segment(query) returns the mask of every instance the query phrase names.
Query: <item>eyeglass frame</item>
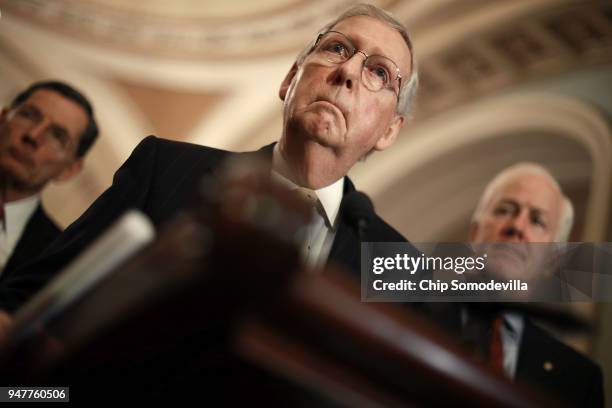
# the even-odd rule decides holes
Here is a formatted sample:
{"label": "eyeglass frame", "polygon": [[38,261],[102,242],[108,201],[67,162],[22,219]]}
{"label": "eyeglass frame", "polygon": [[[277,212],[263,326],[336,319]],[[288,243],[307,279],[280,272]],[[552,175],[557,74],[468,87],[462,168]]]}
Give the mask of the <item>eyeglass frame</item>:
{"label": "eyeglass frame", "polygon": [[[403,76],[402,78],[400,69],[396,63],[390,58],[383,55],[375,54],[369,55],[365,51],[358,49],[347,35],[341,32],[333,30],[329,30],[320,34],[319,33],[308,55],[312,55],[314,50],[317,48],[322,37],[330,33],[334,33],[339,34],[348,40],[349,45],[352,47],[351,55],[343,61],[339,62],[332,61],[326,58],[326,61],[339,65],[349,61],[355,54],[360,53],[365,56],[362,65],[362,76],[363,74],[363,70],[366,65],[366,61],[371,57],[382,57],[392,62],[396,70],[396,77],[393,79],[398,81],[397,93],[394,87],[385,87],[392,90],[396,94],[398,104],[400,96]],[[374,93],[386,88],[384,87],[377,90],[372,90]]]}
{"label": "eyeglass frame", "polygon": [[[8,119],[20,122],[29,129],[32,127],[39,127],[44,121],[44,117],[40,117],[42,114],[38,108],[22,104],[10,109]],[[45,129],[43,136],[45,141],[53,150],[61,155],[71,156],[72,155],[76,155],[76,151],[78,148],[78,138],[76,142],[67,134],[65,144],[54,139],[50,139],[48,132],[47,134],[48,129]],[[28,109],[34,109],[34,117],[24,115],[28,113]],[[62,130],[67,131],[63,126],[60,126]],[[49,140],[53,140],[50,143]]]}

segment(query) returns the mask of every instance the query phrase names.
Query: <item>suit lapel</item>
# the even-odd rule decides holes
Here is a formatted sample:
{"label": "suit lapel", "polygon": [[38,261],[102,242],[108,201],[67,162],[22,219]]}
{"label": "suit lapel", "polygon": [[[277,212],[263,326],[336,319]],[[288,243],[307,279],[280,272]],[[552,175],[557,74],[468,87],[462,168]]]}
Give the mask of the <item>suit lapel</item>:
{"label": "suit lapel", "polygon": [[5,265],[2,275],[0,279],[4,280],[11,274],[14,269],[37,256],[62,232],[50,219],[39,204],[27,223],[21,236],[13,252]]}
{"label": "suit lapel", "polygon": [[[353,227],[346,222],[343,213],[342,204],[338,214],[338,227],[336,233],[328,259],[330,261],[339,264],[358,277],[360,277],[360,243]],[[348,177],[344,177],[344,182],[343,197],[356,189]]]}
{"label": "suit lapel", "polygon": [[553,355],[548,355],[553,351],[548,347],[541,347],[547,343],[543,343],[538,329],[527,319],[525,319],[525,326],[520,346],[520,350],[518,358],[516,376],[517,380],[525,380],[531,383],[546,387],[554,385],[555,381],[555,369],[558,363]]}

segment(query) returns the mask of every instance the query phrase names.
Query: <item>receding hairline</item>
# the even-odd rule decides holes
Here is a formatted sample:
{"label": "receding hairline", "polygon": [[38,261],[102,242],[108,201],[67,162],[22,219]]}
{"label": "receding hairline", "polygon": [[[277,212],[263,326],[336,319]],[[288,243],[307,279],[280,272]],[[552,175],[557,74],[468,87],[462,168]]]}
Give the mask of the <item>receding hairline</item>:
{"label": "receding hairline", "polygon": [[560,241],[567,241],[573,225],[574,213],[573,205],[569,199],[564,193],[558,181],[554,178],[549,170],[540,164],[529,162],[520,162],[501,171],[488,183],[472,215],[471,223],[477,223],[484,212],[490,205],[496,193],[502,188],[517,180],[520,177],[527,175],[537,175],[548,181],[548,184],[552,186],[556,193],[559,201],[559,210],[557,230],[555,234],[555,240]]}
{"label": "receding hairline", "polygon": [[409,51],[410,63],[410,69],[408,73],[403,73],[401,85],[396,109],[396,113],[404,117],[409,117],[415,101],[419,84],[417,60],[410,35],[406,27],[388,12],[374,5],[361,3],[350,7],[337,17],[323,26],[318,32],[316,37],[309,42],[298,54],[294,63],[299,67],[312,50],[316,42],[316,38],[341,22],[349,18],[359,16],[367,16],[380,21],[392,28],[398,31],[406,44]]}
{"label": "receding hairline", "polygon": [[474,214],[476,216],[486,208],[488,208],[495,197],[499,194],[501,190],[505,189],[514,184],[523,181],[525,176],[529,175],[538,177],[546,182],[555,192],[561,200],[564,196],[558,183],[545,169],[536,167],[531,165],[524,166],[513,166],[501,172],[492,179],[487,185]]}

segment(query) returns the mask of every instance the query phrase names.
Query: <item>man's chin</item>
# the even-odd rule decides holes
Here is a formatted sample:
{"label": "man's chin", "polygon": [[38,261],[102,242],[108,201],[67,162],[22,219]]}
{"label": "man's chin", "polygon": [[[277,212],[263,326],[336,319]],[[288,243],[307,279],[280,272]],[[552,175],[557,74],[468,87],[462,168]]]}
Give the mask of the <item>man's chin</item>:
{"label": "man's chin", "polygon": [[3,177],[7,187],[12,188],[16,190],[28,190],[37,189],[33,185],[30,175],[21,168],[16,168],[13,166],[4,165],[4,162],[0,166],[0,173]]}
{"label": "man's chin", "polygon": [[502,281],[509,281],[515,279],[524,281],[528,281],[532,279],[532,273],[528,265],[523,261],[516,258],[506,257],[501,257],[497,258],[489,258],[487,261],[487,271],[490,278]]}
{"label": "man's chin", "polygon": [[312,123],[305,128],[307,139],[312,141],[324,147],[333,149],[338,148],[342,145],[344,135],[335,124],[330,124]]}
{"label": "man's chin", "polygon": [[346,126],[342,115],[323,110],[305,112],[301,121],[302,123],[302,128],[313,138],[326,145],[333,145],[338,143],[346,132]]}

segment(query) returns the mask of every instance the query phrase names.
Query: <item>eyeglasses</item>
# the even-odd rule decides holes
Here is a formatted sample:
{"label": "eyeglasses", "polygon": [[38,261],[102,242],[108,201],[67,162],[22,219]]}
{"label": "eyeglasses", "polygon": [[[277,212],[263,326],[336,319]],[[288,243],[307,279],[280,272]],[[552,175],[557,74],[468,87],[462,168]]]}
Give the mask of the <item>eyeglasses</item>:
{"label": "eyeglasses", "polygon": [[[74,148],[74,144],[65,128],[53,123],[49,123],[43,130],[42,135],[46,143],[55,151],[62,154],[70,154]],[[43,115],[37,108],[30,106],[22,106],[13,111],[13,119],[22,126],[23,126],[29,129],[40,125],[44,120]]]}
{"label": "eyeglasses", "polygon": [[399,100],[399,91],[401,88],[401,78],[400,70],[397,65],[390,59],[386,57],[378,55],[369,55],[365,52],[357,49],[351,40],[345,35],[339,32],[333,31],[329,31],[318,36],[311,54],[317,58],[322,59],[335,64],[341,64],[352,58],[356,53],[360,53],[365,57],[362,67],[362,81],[366,88],[375,92],[385,89],[389,89],[394,92]]}

